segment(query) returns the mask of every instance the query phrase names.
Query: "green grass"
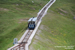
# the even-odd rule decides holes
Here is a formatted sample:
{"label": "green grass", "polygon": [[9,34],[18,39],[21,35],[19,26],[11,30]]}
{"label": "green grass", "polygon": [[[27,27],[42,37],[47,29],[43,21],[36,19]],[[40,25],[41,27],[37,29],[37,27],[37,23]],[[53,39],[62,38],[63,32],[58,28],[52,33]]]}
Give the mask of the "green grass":
{"label": "green grass", "polygon": [[49,1],[47,0],[33,0],[35,2],[33,3],[32,4],[32,0],[4,0],[0,0],[0,50],[6,50],[10,47],[13,46],[13,40],[14,38],[18,38],[18,41],[23,34],[27,28],[27,20],[32,17],[36,17],[38,12],[39,12],[39,10]]}
{"label": "green grass", "polygon": [[[44,18],[43,17],[42,22],[33,40],[30,46],[30,50],[75,50],[75,20],[73,18],[75,15],[74,16],[75,12],[75,3],[74,5],[75,1],[75,0],[57,0],[51,7],[48,11],[48,12]],[[70,46],[74,46],[73,49],[64,49],[66,48],[62,46],[67,46],[66,47]],[[57,46],[61,46],[62,47],[55,47]],[[67,12],[64,12],[65,11]]]}

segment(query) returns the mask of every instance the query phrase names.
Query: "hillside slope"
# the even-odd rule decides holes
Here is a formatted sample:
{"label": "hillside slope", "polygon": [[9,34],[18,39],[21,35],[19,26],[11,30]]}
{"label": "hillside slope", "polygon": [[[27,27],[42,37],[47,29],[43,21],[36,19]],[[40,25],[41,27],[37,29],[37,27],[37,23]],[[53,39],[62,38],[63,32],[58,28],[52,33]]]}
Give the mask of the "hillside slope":
{"label": "hillside slope", "polygon": [[36,17],[37,16],[37,12],[39,12],[39,10],[49,1],[47,0],[33,0],[35,2],[33,3],[32,4],[32,0],[4,0],[0,0],[0,50],[5,50],[10,47],[13,46],[13,40],[14,38],[18,38],[18,41],[23,34],[27,28],[27,22],[30,17]]}
{"label": "hillside slope", "polygon": [[75,12],[75,0],[57,0],[51,7],[48,11],[48,13],[46,15],[42,20],[42,22],[33,40],[32,41],[31,45],[29,46],[29,50],[75,50],[75,18],[74,20]]}

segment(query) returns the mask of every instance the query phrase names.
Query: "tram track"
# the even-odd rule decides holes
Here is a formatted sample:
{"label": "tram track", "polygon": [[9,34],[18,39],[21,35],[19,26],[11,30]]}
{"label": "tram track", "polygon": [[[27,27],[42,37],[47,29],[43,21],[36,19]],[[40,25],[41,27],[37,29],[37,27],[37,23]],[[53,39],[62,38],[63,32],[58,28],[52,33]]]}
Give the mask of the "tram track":
{"label": "tram track", "polygon": [[[28,31],[21,43],[18,43],[20,44],[16,46],[10,49],[10,50],[25,50],[25,45],[27,42],[29,38],[33,31],[34,30],[28,30]],[[22,48],[23,48],[24,49],[22,49]]]}
{"label": "tram track", "polygon": [[39,21],[43,15],[45,11],[48,7],[54,0],[52,0],[47,4],[49,5],[45,5],[47,6],[43,8],[43,9],[37,17],[38,17],[37,20]]}
{"label": "tram track", "polygon": [[[19,43],[17,43],[19,44],[7,50],[26,50],[25,47],[28,42],[29,37],[30,37],[34,30],[29,30],[29,28],[26,34],[23,38],[21,42]],[[46,5],[47,6],[43,8],[43,9],[37,17],[37,23],[40,21],[45,11],[48,7],[54,0],[52,0]]]}

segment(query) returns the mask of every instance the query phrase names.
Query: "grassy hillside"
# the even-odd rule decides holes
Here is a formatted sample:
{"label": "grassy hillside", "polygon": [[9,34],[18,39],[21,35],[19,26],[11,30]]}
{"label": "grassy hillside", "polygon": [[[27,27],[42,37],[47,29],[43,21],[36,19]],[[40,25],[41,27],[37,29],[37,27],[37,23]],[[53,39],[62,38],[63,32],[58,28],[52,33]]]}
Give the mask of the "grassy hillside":
{"label": "grassy hillside", "polygon": [[75,14],[75,0],[57,0],[51,7],[48,11],[47,15],[42,19],[42,22],[33,40],[32,41],[32,42],[29,48],[31,49],[29,50],[75,50],[75,22],[74,18]]}
{"label": "grassy hillside", "polygon": [[18,41],[23,34],[27,28],[27,20],[31,17],[36,17],[37,16],[37,12],[39,12],[39,10],[49,1],[45,0],[33,0],[35,2],[33,3],[32,4],[32,0],[4,0],[0,0],[0,50],[5,50],[13,45],[13,40],[14,38],[18,38]]}

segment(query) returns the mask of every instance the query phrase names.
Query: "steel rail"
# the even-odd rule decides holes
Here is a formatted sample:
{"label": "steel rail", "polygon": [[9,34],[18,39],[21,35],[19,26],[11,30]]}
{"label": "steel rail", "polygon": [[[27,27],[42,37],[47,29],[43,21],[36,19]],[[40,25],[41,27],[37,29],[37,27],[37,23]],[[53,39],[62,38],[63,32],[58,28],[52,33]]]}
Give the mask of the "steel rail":
{"label": "steel rail", "polygon": [[[28,30],[28,32],[26,34],[23,40],[21,41],[21,43],[19,43],[20,44],[10,49],[10,50],[13,50],[16,49],[17,50],[19,49],[20,50],[21,47],[24,47],[23,49],[25,50],[25,46],[30,36],[31,36],[31,35],[34,30],[31,31],[31,30]],[[48,3],[48,5],[46,7],[44,7],[40,14],[37,16],[37,24],[42,17],[42,16],[44,14],[45,11],[48,7],[54,0],[50,1],[50,3]],[[28,36],[28,37],[27,36]],[[27,38],[26,37],[27,37]],[[26,40],[26,41],[25,41]]]}
{"label": "steel rail", "polygon": [[[25,50],[25,45],[27,42],[29,38],[33,31],[34,30],[28,30],[28,31],[21,43],[19,43],[19,45],[11,49],[12,50],[16,48],[16,50],[20,49],[20,47],[24,46],[24,50]],[[28,38],[26,39],[26,38],[28,35]],[[24,41],[25,39],[27,40],[26,41]]]}

